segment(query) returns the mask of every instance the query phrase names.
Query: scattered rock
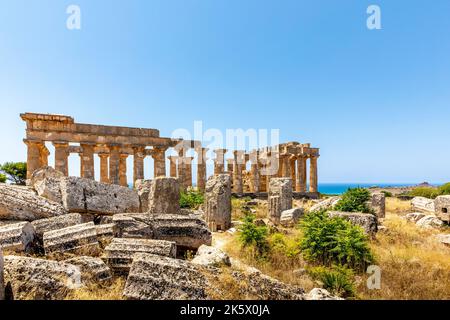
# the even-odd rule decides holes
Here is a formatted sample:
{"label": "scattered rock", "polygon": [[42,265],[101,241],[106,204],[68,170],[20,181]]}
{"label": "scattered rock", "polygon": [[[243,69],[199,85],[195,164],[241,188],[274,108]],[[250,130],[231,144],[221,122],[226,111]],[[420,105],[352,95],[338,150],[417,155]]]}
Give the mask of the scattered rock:
{"label": "scattered rock", "polygon": [[369,208],[371,208],[374,212],[378,219],[380,219],[385,218],[386,204],[386,197],[384,193],[373,193],[371,197]]}
{"label": "scattered rock", "polygon": [[344,299],[331,295],[327,290],[320,288],[314,288],[307,294],[306,299],[309,300],[344,300]]}
{"label": "scattered rock", "polygon": [[77,225],[82,223],[82,218],[80,214],[76,213],[72,213],[70,214],[66,214],[50,218],[36,220],[31,223],[35,230],[37,238],[41,245],[43,244],[43,236],[45,232],[61,229],[71,226]]}
{"label": "scattered rock", "polygon": [[255,223],[255,225],[259,227],[263,227],[266,226],[266,222],[262,219],[256,219],[254,223]]}
{"label": "scattered rock", "polygon": [[389,229],[385,226],[378,225],[377,229],[379,233],[380,232],[387,232],[388,230]]}
{"label": "scattered rock", "polygon": [[425,214],[423,213],[416,212],[414,213],[410,213],[405,216],[405,217],[408,221],[416,223],[417,222],[424,217],[425,217]]}
{"label": "scattered rock", "polygon": [[434,213],[435,211],[435,207],[434,200],[429,199],[424,197],[414,197],[411,201],[412,210],[422,212],[426,212],[424,213],[430,212]]}
{"label": "scattered rock", "polygon": [[102,259],[86,256],[80,256],[62,261],[64,262],[79,267],[82,275],[82,283],[95,282],[100,282],[107,281],[111,280],[112,276],[110,268],[104,263]]}
{"label": "scattered rock", "polygon": [[122,238],[138,238],[149,239],[153,238],[153,232],[151,224],[150,217],[148,213],[141,213],[143,214],[135,213],[131,213],[127,214],[117,214],[113,216],[113,222],[116,226],[117,230],[117,237]]}
{"label": "scattered rock", "polygon": [[29,187],[13,186],[4,184],[0,184],[0,219],[12,220],[29,221],[57,216],[68,213],[60,204],[39,196]]}
{"label": "scattered rock", "polygon": [[438,234],[436,237],[439,242],[447,246],[450,246],[450,234]]}
{"label": "scattered rock", "polygon": [[82,212],[95,213],[101,215],[105,215],[130,212],[139,212],[139,197],[136,191],[122,186],[98,182],[91,179],[72,177],[65,177],[61,182],[61,187],[62,201],[65,208],[70,212],[75,212],[84,213]]}
{"label": "scattered rock", "polygon": [[77,252],[83,251],[83,253],[97,253],[99,249],[99,243],[97,238],[96,227],[93,222],[81,224],[64,228],[62,229],[45,232],[43,236],[44,249],[46,254],[49,254],[55,252],[60,252],[60,253],[68,251]]}
{"label": "scattered rock", "polygon": [[153,238],[156,239],[171,241],[176,242],[177,246],[177,249],[186,250],[197,250],[202,245],[211,245],[212,239],[211,231],[209,231],[205,221],[196,217],[181,215],[156,215],[152,217],[151,221],[153,233]]}
{"label": "scattered rock", "polygon": [[113,271],[120,273],[126,273],[129,271],[133,258],[136,253],[146,253],[176,258],[176,243],[162,240],[140,239],[135,239],[115,238],[105,249],[105,255],[104,259]]}
{"label": "scattered rock", "polygon": [[236,228],[231,228],[227,230],[227,233],[232,234],[236,233],[237,229],[236,231]]}
{"label": "scattered rock", "polygon": [[304,213],[304,210],[301,208],[293,208],[295,209],[286,210],[281,213],[280,224],[285,227],[291,227],[295,226],[300,218]]}
{"label": "scattered rock", "polygon": [[18,251],[23,251],[28,252],[32,250],[34,246],[34,242],[36,238],[34,229],[31,223],[27,222],[18,222],[20,223],[9,224],[0,226],[0,249],[6,249]]}
{"label": "scattered rock", "polygon": [[148,212],[149,210],[149,197],[151,188],[152,180],[144,180],[140,179],[135,181],[135,189],[137,190],[140,202],[140,211],[138,212]]}
{"label": "scattered rock", "polygon": [[427,228],[425,229],[434,228],[438,228],[443,226],[443,222],[435,216],[433,215],[428,215],[424,217],[417,221],[416,225],[422,228]]}
{"label": "scattered rock", "polygon": [[179,203],[180,195],[180,191],[179,182],[177,178],[167,177],[157,177],[152,181],[149,194],[149,203],[148,205],[150,214],[177,214],[180,209]]}
{"label": "scattered rock", "polygon": [[38,195],[46,198],[52,201],[62,204],[61,186],[60,185],[61,181],[64,177],[64,174],[56,170],[49,166],[45,166],[33,172],[31,179],[31,185]]}
{"label": "scattered rock", "polygon": [[288,210],[292,208],[292,179],[288,178],[271,178],[269,185],[268,203],[269,211],[268,216],[271,221],[277,225],[280,221],[282,211]]}
{"label": "scattered rock", "polygon": [[117,233],[117,229],[116,224],[112,223],[110,224],[105,224],[97,225],[95,226],[96,230],[97,238],[100,243],[103,247],[111,242],[116,235]]}
{"label": "scattered rock", "polygon": [[81,286],[81,272],[79,268],[73,265],[67,263],[41,259],[19,256],[4,256],[5,283],[11,286],[14,299],[19,300],[61,300],[65,298],[67,294]]}
{"label": "scattered rock", "polygon": [[450,223],[450,195],[446,195],[442,196],[438,196],[435,200],[434,205],[435,203],[435,211],[438,218],[445,222]]}
{"label": "scattered rock", "polygon": [[331,209],[338,203],[341,198],[342,197],[330,197],[328,198],[323,200],[312,206],[309,210],[309,212],[315,212],[323,210],[327,210]]}
{"label": "scattered rock", "polygon": [[221,230],[228,230],[231,226],[231,176],[228,174],[219,174],[210,177],[206,183],[205,196],[205,220],[210,230],[214,232]]}
{"label": "scattered rock", "polygon": [[362,213],[356,212],[345,212],[331,211],[327,214],[331,217],[340,217],[345,219],[349,221],[355,225],[361,226],[364,230],[366,234],[373,237],[376,233],[378,228],[377,229],[378,224],[376,215],[371,214]]}
{"label": "scattered rock", "polygon": [[218,267],[222,265],[231,266],[230,258],[226,253],[219,249],[211,246],[201,245],[191,263],[207,266],[213,266]]}

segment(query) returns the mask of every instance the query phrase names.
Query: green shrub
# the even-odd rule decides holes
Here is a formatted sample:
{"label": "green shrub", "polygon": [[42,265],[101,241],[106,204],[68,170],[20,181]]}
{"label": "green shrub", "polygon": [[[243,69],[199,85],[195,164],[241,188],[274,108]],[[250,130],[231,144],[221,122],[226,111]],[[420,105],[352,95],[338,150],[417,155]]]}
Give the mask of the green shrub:
{"label": "green shrub", "polygon": [[369,213],[370,211],[366,203],[366,202],[370,200],[371,196],[369,190],[362,188],[350,188],[343,194],[341,200],[335,205],[335,210],[346,212],[360,212]]}
{"label": "green shrub", "polygon": [[268,244],[267,239],[268,231],[265,226],[256,226],[254,222],[255,218],[254,214],[246,213],[243,219],[243,224],[240,229],[239,239],[244,246],[249,246],[253,245],[257,248],[260,253],[265,253],[268,249]]}
{"label": "green shrub", "polygon": [[7,179],[7,178],[4,174],[0,174],[0,183],[5,183]]}
{"label": "green shrub", "polygon": [[9,180],[13,183],[19,185],[25,185],[26,183],[27,170],[27,166],[26,162],[8,162],[0,166],[0,172],[2,172],[7,178]]}
{"label": "green shrub", "polygon": [[279,233],[275,233],[269,236],[268,241],[269,247],[271,252],[276,253],[280,253],[288,258],[292,258],[298,256],[300,252],[299,240],[294,238],[290,238],[283,234]]}
{"label": "green shrub", "polygon": [[333,266],[330,268],[321,266],[308,269],[308,273],[312,278],[321,282],[326,290],[335,295],[345,298],[350,298],[355,296],[355,290],[354,275],[352,270],[344,267],[337,266]]}
{"label": "green shrub", "polygon": [[383,190],[383,191],[380,192],[386,196],[384,197],[392,197],[393,195],[391,192]]}
{"label": "green shrub", "polygon": [[435,188],[427,187],[418,187],[416,188],[415,188],[409,192],[409,195],[413,197],[423,197],[427,198],[432,199],[436,198],[439,194],[439,190]]}
{"label": "green shrub", "polygon": [[438,188],[438,191],[439,195],[450,195],[450,183],[447,183],[443,185]]}
{"label": "green shrub", "polygon": [[300,243],[303,255],[307,260],[329,266],[335,264],[344,265],[356,269],[362,270],[374,260],[368,244],[369,241],[362,228],[354,225],[350,222],[339,217],[330,218],[325,211],[308,213],[300,224],[303,233],[303,237]]}
{"label": "green shrub", "polygon": [[200,206],[204,201],[204,196],[200,191],[194,190],[187,190],[186,192],[182,191],[180,195],[180,207],[183,208],[194,209],[198,209]]}

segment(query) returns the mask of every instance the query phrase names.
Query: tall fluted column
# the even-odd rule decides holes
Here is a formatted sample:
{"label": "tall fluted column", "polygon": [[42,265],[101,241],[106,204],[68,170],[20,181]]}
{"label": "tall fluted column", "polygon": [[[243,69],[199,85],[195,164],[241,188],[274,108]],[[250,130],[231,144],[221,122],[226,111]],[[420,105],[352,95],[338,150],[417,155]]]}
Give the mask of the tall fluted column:
{"label": "tall fluted column", "polygon": [[80,145],[82,149],[82,153],[80,154],[81,166],[81,177],[89,179],[95,179],[94,164],[94,145],[90,144],[80,144]]}
{"label": "tall fluted column", "polygon": [[[207,170],[206,163],[208,159],[207,160],[206,154],[208,150],[207,148],[198,148],[197,151],[198,155],[197,174],[197,186],[198,190],[203,191],[205,191],[207,176]],[[222,165],[222,171],[223,169],[223,163]]]}
{"label": "tall fluted column", "polygon": [[307,176],[306,178],[307,169],[306,160],[307,162],[307,157],[303,155],[299,155],[298,157],[297,164],[297,169],[298,173],[297,176],[297,180],[296,191],[299,192],[306,192],[306,182]]}
{"label": "tall fluted column", "polygon": [[105,183],[109,183],[108,166],[108,160],[109,154],[107,153],[99,153],[98,155],[100,159],[100,182]]}
{"label": "tall fluted column", "polygon": [[50,154],[49,150],[47,148],[43,142],[42,145],[40,147],[40,167],[43,167],[48,166],[48,157]]}
{"label": "tall fluted column", "polygon": [[56,170],[61,172],[66,176],[68,176],[68,155],[69,157],[68,148],[69,144],[66,142],[53,142],[53,144],[55,148],[55,168]]}
{"label": "tall fluted column", "polygon": [[283,164],[282,177],[289,178],[291,178],[291,174],[290,159],[290,155],[288,154],[283,154],[282,156]]}
{"label": "tall fluted column", "polygon": [[243,151],[234,151],[234,156],[233,177],[233,186],[234,192],[239,193],[243,193],[242,168],[243,164],[245,164],[245,152]]}
{"label": "tall fluted column", "polygon": [[169,156],[168,159],[169,159],[170,167],[170,177],[176,178],[177,176],[177,161],[178,157],[176,156]]}
{"label": "tall fluted column", "polygon": [[184,158],[185,166],[185,179],[184,186],[185,188],[192,187],[192,160],[195,158],[191,157],[186,157]]}
{"label": "tall fluted column", "polygon": [[119,184],[126,187],[128,186],[127,175],[127,162],[128,154],[123,154],[122,152],[119,157]]}
{"label": "tall fluted column", "polygon": [[182,189],[186,189],[186,162],[185,158],[186,150],[183,148],[182,148],[178,150],[178,164],[177,168],[178,172],[178,177],[180,186]]}
{"label": "tall fluted column", "polygon": [[260,182],[259,161],[259,152],[257,151],[253,151],[250,156],[251,166],[251,176],[250,191],[254,193],[256,193],[260,192]]}
{"label": "tall fluted column", "polygon": [[111,184],[115,184],[118,185],[120,184],[119,175],[119,165],[120,159],[119,146],[110,146],[109,172],[109,179]]}
{"label": "tall fluted column", "polygon": [[293,187],[293,191],[296,191],[297,180],[296,177],[296,162],[297,158],[295,155],[291,155],[289,158],[290,173],[292,181]]}
{"label": "tall fluted column", "polygon": [[133,185],[135,186],[136,181],[139,180],[143,180],[144,178],[144,167],[145,151],[145,147],[143,146],[137,146],[133,147]]}
{"label": "tall fluted column", "polygon": [[41,167],[41,150],[43,143],[44,142],[38,141],[34,141],[25,139],[24,142],[27,146],[27,179],[30,179],[33,172]]}
{"label": "tall fluted column", "polygon": [[318,190],[318,180],[317,167],[317,163],[318,157],[316,156],[311,156],[310,159],[310,186],[309,191],[313,193],[317,192]]}
{"label": "tall fluted column", "polygon": [[220,174],[224,173],[225,158],[225,154],[227,151],[227,149],[218,149],[213,151],[216,153],[216,157],[214,160],[214,174]]}
{"label": "tall fluted column", "polygon": [[165,177],[166,175],[166,162],[165,153],[167,149],[168,148],[162,147],[155,147],[153,150],[152,156],[154,160],[154,178],[162,176]]}

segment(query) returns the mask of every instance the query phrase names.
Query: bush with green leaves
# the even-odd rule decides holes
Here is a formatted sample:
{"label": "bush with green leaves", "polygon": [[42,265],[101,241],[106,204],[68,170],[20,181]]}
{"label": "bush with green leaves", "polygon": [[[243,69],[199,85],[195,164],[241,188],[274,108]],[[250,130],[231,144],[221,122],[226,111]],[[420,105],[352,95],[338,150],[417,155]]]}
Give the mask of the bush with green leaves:
{"label": "bush with green leaves", "polygon": [[7,177],[3,174],[0,174],[0,183],[5,183],[7,181]]}
{"label": "bush with green leaves", "polygon": [[332,294],[345,298],[350,298],[355,297],[355,289],[354,274],[352,270],[345,267],[335,265],[330,268],[320,266],[307,269],[309,275],[314,279],[320,281],[325,289],[329,291]]}
{"label": "bush with green leaves", "polygon": [[438,191],[439,195],[450,195],[450,183],[447,183],[443,185],[438,188]]}
{"label": "bush with green leaves", "polygon": [[284,234],[280,233],[272,233],[268,238],[268,242],[270,249],[271,253],[280,253],[284,256],[289,258],[293,258],[299,255],[300,251],[299,240],[296,238],[289,237]]}
{"label": "bush with green leaves", "polygon": [[243,220],[243,224],[240,228],[239,238],[243,246],[255,246],[261,254],[268,250],[268,244],[267,240],[268,232],[267,227],[263,226],[257,226],[255,223],[255,215],[249,213],[245,213]]}
{"label": "bush with green leaves", "polygon": [[6,162],[6,163],[0,166],[0,172],[5,175],[6,175],[7,180],[11,181],[13,184],[20,185],[25,185],[26,183],[27,170],[27,166],[26,162]]}
{"label": "bush with green leaves", "polygon": [[332,217],[331,219],[325,211],[308,213],[300,224],[303,233],[303,237],[300,244],[303,255],[307,260],[327,266],[335,264],[346,266],[358,270],[364,270],[366,266],[373,262],[373,256],[369,247],[369,239],[360,226],[353,225],[352,223],[340,217]]}
{"label": "bush with green leaves", "polygon": [[393,197],[393,194],[391,192],[383,190],[383,191],[380,192],[385,195],[386,199],[388,197]]}
{"label": "bush with green leaves", "polygon": [[182,191],[180,195],[180,206],[181,208],[192,209],[197,209],[203,204],[204,200],[204,194],[199,191],[193,189],[185,191]]}
{"label": "bush with green leaves", "polygon": [[336,205],[334,209],[339,211],[348,212],[360,212],[367,213],[371,212],[370,208],[367,206],[367,202],[371,199],[370,191],[364,188],[350,188],[343,194],[341,199]]}
{"label": "bush with green leaves", "polygon": [[439,190],[435,188],[429,187],[418,187],[416,188],[415,188],[409,192],[409,195],[413,197],[423,197],[427,198],[432,199],[436,198],[439,194]]}

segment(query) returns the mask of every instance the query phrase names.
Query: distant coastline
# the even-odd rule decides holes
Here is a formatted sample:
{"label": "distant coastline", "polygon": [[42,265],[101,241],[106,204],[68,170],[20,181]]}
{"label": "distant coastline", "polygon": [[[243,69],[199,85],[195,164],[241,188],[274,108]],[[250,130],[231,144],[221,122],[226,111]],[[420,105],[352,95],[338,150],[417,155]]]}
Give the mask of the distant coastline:
{"label": "distant coastline", "polygon": [[[365,188],[378,188],[376,189],[383,188],[389,189],[396,188],[409,188],[419,186],[419,183],[318,183],[319,193],[325,194],[329,194],[327,195],[334,194],[339,195],[345,192],[347,189],[352,188],[360,187]],[[440,184],[430,184],[433,186]]]}

